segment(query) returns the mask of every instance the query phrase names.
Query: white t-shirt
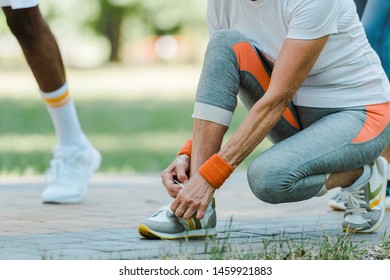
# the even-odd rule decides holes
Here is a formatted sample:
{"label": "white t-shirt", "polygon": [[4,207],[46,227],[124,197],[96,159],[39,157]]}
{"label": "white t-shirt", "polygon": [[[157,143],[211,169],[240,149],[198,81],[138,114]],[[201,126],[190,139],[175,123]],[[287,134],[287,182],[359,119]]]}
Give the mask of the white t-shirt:
{"label": "white t-shirt", "polygon": [[314,66],[293,99],[294,105],[311,107],[334,108],[358,106],[385,103],[390,101],[390,86],[389,81],[382,67],[378,56],[368,43],[363,27],[356,12],[356,7],[353,0],[260,0],[256,1],[244,0],[208,0],[208,7],[207,14],[210,37],[218,30],[225,29],[232,29],[244,33],[252,44],[267,58],[272,62],[275,62],[286,38],[308,40],[330,35],[328,41]]}
{"label": "white t-shirt", "polygon": [[38,0],[0,0],[0,7],[5,7],[9,6],[13,9],[17,9],[28,8],[34,7],[38,5]]}

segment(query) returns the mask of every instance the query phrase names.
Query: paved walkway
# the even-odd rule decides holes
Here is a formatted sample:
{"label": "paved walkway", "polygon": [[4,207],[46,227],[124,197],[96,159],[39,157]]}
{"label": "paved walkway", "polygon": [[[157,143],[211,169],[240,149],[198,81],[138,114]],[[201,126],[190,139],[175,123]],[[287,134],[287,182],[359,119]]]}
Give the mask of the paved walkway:
{"label": "paved walkway", "polygon": [[[151,174],[128,176],[95,175],[92,180],[87,199],[82,205],[61,205],[41,204],[40,194],[44,187],[43,181],[39,178],[7,179],[0,181],[0,259],[7,260],[50,259],[149,259],[206,258],[205,251],[227,239],[238,252],[248,250],[249,244],[252,249],[261,248],[266,240],[279,240],[287,237],[292,240],[316,243],[326,234],[334,238],[342,232],[340,228],[343,213],[330,211],[327,202],[332,192],[321,198],[315,198],[304,202],[276,205],[268,205],[256,199],[250,191],[243,173],[233,175],[216,195],[218,219],[218,237],[213,240],[167,241],[142,239],[138,234],[137,229],[139,221],[148,216],[162,206],[171,201],[163,188],[158,174]],[[366,241],[370,244],[380,243],[385,232],[390,225],[390,215],[386,215],[385,221],[380,229],[373,234],[352,236],[354,241]]]}

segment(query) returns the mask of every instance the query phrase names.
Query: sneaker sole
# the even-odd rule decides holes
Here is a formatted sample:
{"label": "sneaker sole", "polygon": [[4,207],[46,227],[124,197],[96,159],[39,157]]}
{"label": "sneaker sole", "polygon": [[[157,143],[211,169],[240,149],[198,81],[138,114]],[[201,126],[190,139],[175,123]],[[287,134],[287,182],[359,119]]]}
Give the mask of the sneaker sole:
{"label": "sneaker sole", "polygon": [[77,197],[73,197],[65,199],[61,198],[62,199],[42,199],[42,202],[46,204],[77,204],[83,202],[86,196],[81,196],[83,197],[78,196]]}
{"label": "sneaker sole", "polygon": [[159,239],[174,240],[178,239],[195,238],[202,238],[211,236],[215,236],[217,233],[215,228],[205,229],[187,231],[174,234],[171,234],[163,233],[152,230],[145,225],[141,224],[138,229],[139,234],[144,237],[150,239]]}
{"label": "sneaker sole", "polygon": [[[352,232],[359,233],[371,233],[378,229],[382,223],[384,219],[386,202],[386,192],[387,184],[388,164],[387,162],[384,158],[380,157],[376,160],[377,167],[379,172],[382,176],[384,178],[382,182],[383,185],[382,190],[382,194],[381,192],[382,198],[381,205],[382,209],[384,209],[381,214],[380,218],[377,223],[372,226],[371,228],[363,230],[358,229]],[[344,232],[347,232],[351,230],[347,228],[343,228]],[[386,176],[383,175],[386,174]]]}

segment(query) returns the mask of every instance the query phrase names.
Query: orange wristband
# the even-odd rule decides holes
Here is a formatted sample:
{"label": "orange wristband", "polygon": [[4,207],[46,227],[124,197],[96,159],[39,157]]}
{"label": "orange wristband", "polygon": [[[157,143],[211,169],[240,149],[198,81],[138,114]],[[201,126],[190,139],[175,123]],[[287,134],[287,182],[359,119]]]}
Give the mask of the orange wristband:
{"label": "orange wristband", "polygon": [[190,157],[191,157],[192,147],[192,139],[188,139],[184,144],[182,148],[179,151],[177,155],[178,156],[185,154],[189,156]]}
{"label": "orange wristband", "polygon": [[207,160],[199,169],[199,172],[207,182],[215,188],[219,189],[222,185],[234,171],[233,167],[227,162],[218,154],[215,154]]}

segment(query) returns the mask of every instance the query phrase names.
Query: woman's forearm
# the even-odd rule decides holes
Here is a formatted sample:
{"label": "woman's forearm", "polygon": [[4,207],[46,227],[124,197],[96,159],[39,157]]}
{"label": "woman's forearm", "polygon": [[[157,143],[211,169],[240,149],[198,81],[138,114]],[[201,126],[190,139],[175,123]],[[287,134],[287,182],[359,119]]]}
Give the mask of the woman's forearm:
{"label": "woman's forearm", "polygon": [[255,104],[249,112],[247,116],[237,130],[222,149],[219,153],[221,157],[225,159],[233,168],[236,168],[256,147],[267,135],[280,118],[285,108],[282,104],[276,106],[264,99],[265,95],[260,101]]}

